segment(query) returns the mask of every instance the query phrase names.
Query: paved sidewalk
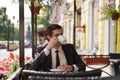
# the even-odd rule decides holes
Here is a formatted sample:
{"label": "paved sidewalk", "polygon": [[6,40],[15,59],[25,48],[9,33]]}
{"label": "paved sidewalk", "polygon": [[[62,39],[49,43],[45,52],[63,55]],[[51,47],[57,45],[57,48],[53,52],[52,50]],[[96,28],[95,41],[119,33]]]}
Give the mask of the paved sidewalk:
{"label": "paved sidewalk", "polygon": [[[19,56],[19,49],[12,51],[8,51],[5,49],[0,49],[0,60],[5,59],[3,58],[8,58],[10,53],[11,52],[15,54],[18,54]],[[25,56],[27,56],[31,57],[32,55],[32,48],[25,48]]]}

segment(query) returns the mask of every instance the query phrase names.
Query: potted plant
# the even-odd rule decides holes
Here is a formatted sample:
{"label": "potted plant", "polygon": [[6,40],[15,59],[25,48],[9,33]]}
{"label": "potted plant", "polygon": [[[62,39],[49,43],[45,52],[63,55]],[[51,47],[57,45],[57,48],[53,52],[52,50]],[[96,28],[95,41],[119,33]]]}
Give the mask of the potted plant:
{"label": "potted plant", "polygon": [[[39,3],[43,0],[33,0],[34,1],[34,5],[33,8],[34,6],[33,11],[34,14],[39,14],[39,12],[42,7],[43,6]],[[32,6],[30,5],[29,7],[32,13]],[[30,1],[31,1],[31,0],[30,0]]]}
{"label": "potted plant", "polygon": [[101,21],[102,20],[103,20],[107,19],[112,18],[112,20],[118,20],[118,19],[120,15],[120,9],[115,7],[116,6],[112,3],[108,3],[107,5],[107,3],[102,7],[101,7],[100,11],[102,15]]}

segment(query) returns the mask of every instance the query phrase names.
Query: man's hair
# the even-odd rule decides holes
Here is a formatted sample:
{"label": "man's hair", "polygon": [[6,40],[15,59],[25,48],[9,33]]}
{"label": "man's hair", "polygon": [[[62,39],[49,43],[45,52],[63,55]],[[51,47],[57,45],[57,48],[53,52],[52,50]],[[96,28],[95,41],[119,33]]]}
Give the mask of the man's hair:
{"label": "man's hair", "polygon": [[47,35],[52,36],[53,32],[53,30],[60,29],[62,29],[63,30],[61,26],[57,24],[52,24],[48,26],[47,31]]}

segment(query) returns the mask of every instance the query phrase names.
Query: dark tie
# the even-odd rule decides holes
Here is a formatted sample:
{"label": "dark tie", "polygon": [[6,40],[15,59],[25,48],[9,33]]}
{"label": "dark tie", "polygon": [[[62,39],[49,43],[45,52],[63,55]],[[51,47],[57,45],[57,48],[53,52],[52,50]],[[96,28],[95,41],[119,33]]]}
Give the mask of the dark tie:
{"label": "dark tie", "polygon": [[55,53],[56,51],[56,69],[60,64],[60,62],[58,52],[60,51],[56,50]]}

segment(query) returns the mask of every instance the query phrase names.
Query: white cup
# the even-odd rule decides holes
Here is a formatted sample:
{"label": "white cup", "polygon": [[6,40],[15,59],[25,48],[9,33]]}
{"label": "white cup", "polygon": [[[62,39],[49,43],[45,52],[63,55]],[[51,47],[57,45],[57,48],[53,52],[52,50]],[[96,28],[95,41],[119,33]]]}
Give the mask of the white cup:
{"label": "white cup", "polygon": [[59,35],[58,37],[58,41],[62,44],[66,44],[66,39],[63,35]]}

